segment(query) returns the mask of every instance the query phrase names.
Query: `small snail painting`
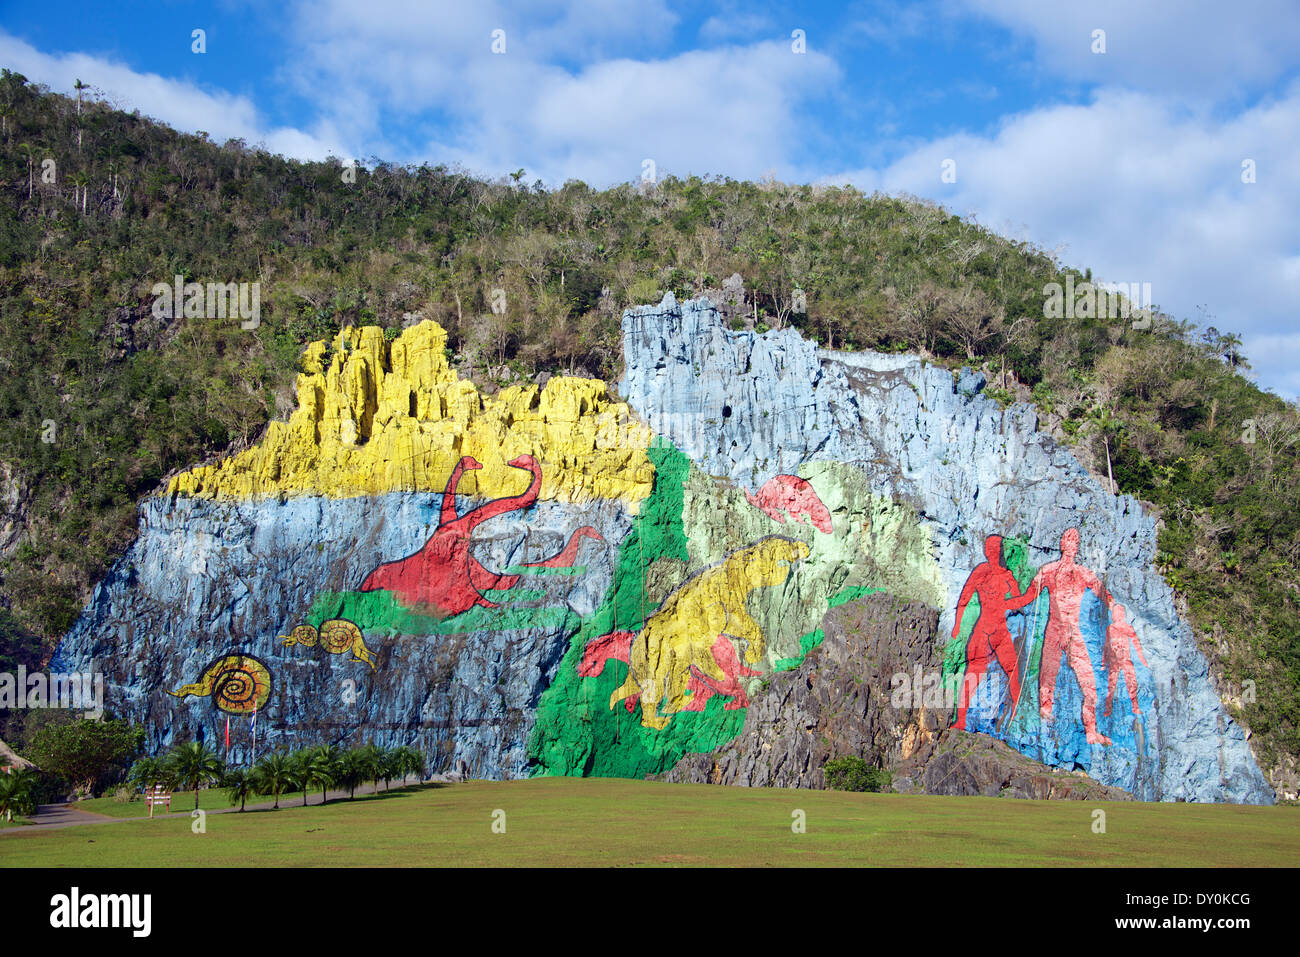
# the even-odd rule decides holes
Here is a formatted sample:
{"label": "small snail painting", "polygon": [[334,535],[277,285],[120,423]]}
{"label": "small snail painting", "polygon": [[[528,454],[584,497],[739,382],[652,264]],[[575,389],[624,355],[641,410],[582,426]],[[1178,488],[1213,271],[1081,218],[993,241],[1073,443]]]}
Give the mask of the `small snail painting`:
{"label": "small snail painting", "polygon": [[306,647],[312,647],[319,643],[328,653],[336,655],[351,651],[352,660],[365,662],[375,671],[375,662],[371,651],[366,645],[360,628],[352,622],[344,619],[332,619],[323,622],[318,630],[310,625],[301,625],[294,628],[288,636],[281,636],[283,645],[288,646],[299,645]]}
{"label": "small snail painting", "polygon": [[234,714],[249,714],[264,707],[270,696],[272,683],[271,674],[264,662],[248,654],[233,654],[218,659],[207,667],[198,681],[166,693],[181,698],[189,696],[211,696],[219,710]]}

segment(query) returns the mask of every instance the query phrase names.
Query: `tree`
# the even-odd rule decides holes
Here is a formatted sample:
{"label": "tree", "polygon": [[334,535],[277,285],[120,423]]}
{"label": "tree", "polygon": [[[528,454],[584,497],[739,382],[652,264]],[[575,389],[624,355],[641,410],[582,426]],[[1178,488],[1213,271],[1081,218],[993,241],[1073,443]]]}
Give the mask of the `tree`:
{"label": "tree", "polygon": [[372,780],[372,785],[377,791],[378,782],[382,774],[381,751],[375,744],[369,743],[357,751],[359,765],[363,778]]}
{"label": "tree", "polygon": [[365,779],[365,773],[364,764],[359,753],[353,749],[342,754],[339,761],[336,777],[336,783],[341,787],[349,789],[349,800],[354,798],[356,785]]}
{"label": "tree", "polygon": [[279,810],[278,803],[280,796],[286,789],[295,785],[295,780],[288,759],[281,753],[275,753],[264,757],[257,764],[253,771],[254,785],[260,794],[272,794],[274,798],[273,809]]}
{"label": "tree", "polygon": [[998,335],[1002,331],[1003,319],[996,306],[978,289],[967,287],[958,292],[945,294],[945,330],[955,337],[963,346],[968,360],[974,360],[977,356],[976,349],[985,341]]}
{"label": "tree", "polygon": [[194,792],[195,809],[198,809],[199,799],[198,792],[201,785],[218,782],[223,777],[224,765],[218,755],[203,744],[197,741],[178,745],[167,758],[171,777],[175,783],[183,789],[193,788]]}
{"label": "tree", "polygon": [[42,150],[37,145],[27,142],[19,144],[18,149],[24,156],[26,160],[28,179],[28,199],[31,200],[33,193],[33,171],[35,158]]}
{"label": "tree", "polygon": [[93,794],[97,782],[110,772],[122,767],[138,753],[144,742],[144,729],[132,726],[124,721],[95,721],[84,719],[72,723],[45,727],[36,736],[29,748],[30,758],[45,772],[71,781],[81,790]]}
{"label": "tree", "polygon": [[329,785],[333,784],[340,771],[340,765],[341,753],[336,746],[327,744],[313,749],[309,752],[306,765],[311,783],[320,786],[322,790],[322,804],[327,803],[327,790]]}
{"label": "tree", "polygon": [[391,786],[391,780],[402,773],[402,756],[399,748],[382,749],[379,756],[380,774],[385,783],[385,790],[389,790]]}
{"label": "tree", "polygon": [[312,756],[309,749],[300,749],[290,753],[288,760],[288,769],[295,786],[302,789],[303,795],[303,807],[308,805],[308,793],[314,781],[312,766]]}
{"label": "tree", "polygon": [[129,770],[127,779],[133,786],[142,791],[153,785],[167,782],[168,773],[165,763],[155,758],[145,757],[136,761]]}
{"label": "tree", "polygon": [[80,119],[82,107],[82,91],[89,88],[89,84],[84,84],[78,77],[74,85],[77,93],[78,139],[78,151],[80,152],[82,145],[82,137],[83,129],[81,125]]}
{"label": "tree", "polygon": [[28,768],[12,768],[9,773],[0,773],[0,814],[4,814],[6,821],[12,821],[14,813],[27,817],[35,813],[36,807],[33,793],[38,774]]}
{"label": "tree", "polygon": [[888,789],[893,776],[887,770],[871,767],[863,758],[856,756],[846,756],[826,761],[823,767],[826,785],[830,789],[865,792],[876,792]]}
{"label": "tree", "polygon": [[406,777],[410,774],[415,774],[418,778],[424,774],[426,767],[426,762],[423,752],[411,746],[403,746],[398,749],[399,759],[399,771],[402,776],[402,784],[405,785]]}
{"label": "tree", "polygon": [[247,798],[258,793],[257,780],[257,775],[252,771],[240,768],[226,770],[222,783],[228,790],[231,806],[238,802],[240,812],[245,811],[245,803]]}

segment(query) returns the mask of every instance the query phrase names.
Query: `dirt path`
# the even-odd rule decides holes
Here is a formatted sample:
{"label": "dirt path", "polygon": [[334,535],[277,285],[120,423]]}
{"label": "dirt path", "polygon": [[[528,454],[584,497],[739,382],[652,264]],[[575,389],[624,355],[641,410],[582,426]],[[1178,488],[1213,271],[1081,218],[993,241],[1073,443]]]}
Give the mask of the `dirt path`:
{"label": "dirt path", "polygon": [[[0,829],[0,837],[11,834],[60,829],[91,824],[104,824],[146,820],[148,815],[128,817],[110,817],[77,809],[69,804],[40,805],[33,824]],[[273,809],[276,801],[272,799],[246,803],[246,811]],[[296,793],[292,798],[281,796],[280,809],[289,809],[302,806],[300,794]],[[357,786],[355,793],[359,796],[385,792],[383,786],[376,787],[372,783]],[[155,812],[154,818],[179,817],[190,817],[192,809]],[[328,791],[328,801],[348,800],[350,792],[345,789]],[[221,814],[240,811],[238,806],[213,809],[204,809],[207,814]],[[308,804],[318,806],[324,803],[318,792],[308,794]],[[403,786],[395,781],[392,786],[395,791]]]}

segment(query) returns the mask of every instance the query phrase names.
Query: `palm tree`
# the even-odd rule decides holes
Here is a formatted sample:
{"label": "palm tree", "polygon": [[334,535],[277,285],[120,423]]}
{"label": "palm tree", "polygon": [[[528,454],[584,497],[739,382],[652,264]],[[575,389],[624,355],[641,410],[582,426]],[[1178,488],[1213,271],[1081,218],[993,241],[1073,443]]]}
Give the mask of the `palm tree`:
{"label": "palm tree", "polygon": [[33,187],[33,166],[35,157],[42,151],[37,145],[27,142],[19,144],[18,149],[26,158],[28,174],[28,199],[32,199]]}
{"label": "palm tree", "polygon": [[333,745],[326,744],[313,749],[309,752],[308,767],[312,782],[322,787],[322,806],[327,802],[327,789],[329,785],[333,784],[339,773],[341,753],[337,747]]}
{"label": "palm tree", "polygon": [[309,749],[300,749],[290,753],[287,761],[290,775],[293,779],[295,787],[301,787],[303,794],[303,807],[307,806],[309,789],[314,782],[311,766],[311,753]]}
{"label": "palm tree", "polygon": [[423,753],[414,747],[408,746],[401,746],[395,750],[396,758],[396,770],[401,776],[402,785],[405,786],[408,775],[413,774],[421,777],[425,771],[426,763]]}
{"label": "palm tree", "polygon": [[84,84],[78,77],[75,83],[75,88],[77,92],[78,139],[78,150],[80,153],[82,146],[82,134],[83,130],[80,121],[82,102],[82,91],[90,87],[88,84]]}
{"label": "palm tree", "polygon": [[364,779],[366,773],[358,750],[350,750],[343,753],[340,757],[336,778],[336,784],[349,790],[349,800],[354,799],[356,785]]}
{"label": "palm tree", "polygon": [[29,816],[35,813],[36,807],[32,792],[37,778],[36,773],[29,768],[15,767],[6,774],[0,772],[0,811],[7,821],[12,821],[15,812],[21,816],[25,815]]}
{"label": "palm tree", "polygon": [[381,750],[372,742],[358,749],[358,759],[363,777],[371,779],[373,788],[377,791],[378,782],[382,774],[381,759]]}
{"label": "palm tree", "polygon": [[286,788],[294,785],[295,781],[288,759],[279,752],[261,758],[252,772],[256,789],[263,794],[274,794],[274,809],[279,809],[278,801],[280,796]]}
{"label": "palm tree", "polygon": [[238,801],[240,813],[244,811],[247,797],[258,792],[257,786],[258,782],[256,773],[240,768],[235,768],[227,771],[222,784],[229,789],[230,802],[232,806]]}
{"label": "palm tree", "polygon": [[134,762],[128,772],[127,779],[136,789],[143,792],[149,787],[157,784],[167,786],[171,785],[171,769],[166,761],[155,758],[145,757]]}
{"label": "palm tree", "polygon": [[85,215],[88,196],[88,186],[90,181],[90,177],[85,171],[80,171],[72,175],[71,179],[74,185],[74,206],[76,205],[78,196],[80,196],[82,214]]}
{"label": "palm tree", "polygon": [[219,781],[223,775],[224,765],[218,755],[200,742],[191,742],[186,744],[179,745],[169,754],[168,762],[170,773],[175,782],[183,788],[193,787],[196,811],[199,803],[198,791],[202,785]]}
{"label": "palm tree", "polygon": [[391,779],[401,774],[401,756],[399,747],[389,749],[381,749],[378,756],[380,776],[385,780],[385,790],[391,789]]}

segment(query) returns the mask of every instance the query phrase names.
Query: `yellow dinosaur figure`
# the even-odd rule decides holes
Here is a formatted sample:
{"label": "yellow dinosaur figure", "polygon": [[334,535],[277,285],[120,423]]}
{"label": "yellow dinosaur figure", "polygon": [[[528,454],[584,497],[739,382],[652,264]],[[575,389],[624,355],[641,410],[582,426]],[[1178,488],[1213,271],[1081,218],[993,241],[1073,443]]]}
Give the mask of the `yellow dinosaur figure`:
{"label": "yellow dinosaur figure", "polygon": [[639,695],[642,709],[641,725],[653,729],[663,729],[671,719],[660,714],[683,710],[693,667],[706,678],[721,682],[729,680],[716,659],[713,648],[720,635],[745,642],[744,661],[751,665],[761,660],[765,652],[765,637],[744,606],[750,590],[784,584],[794,563],[809,556],[809,545],[783,536],[770,536],[727,556],[724,560],[691,576],[670,595],[633,640],[629,650],[629,672],[626,681],[611,695],[610,708],[627,698]]}

